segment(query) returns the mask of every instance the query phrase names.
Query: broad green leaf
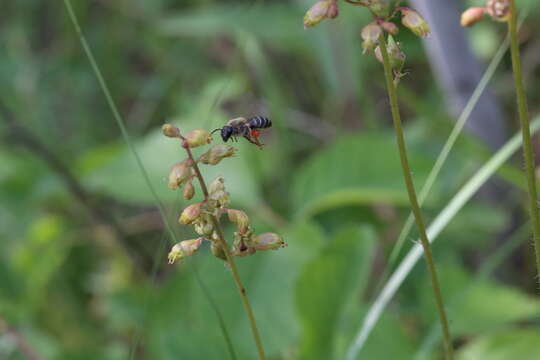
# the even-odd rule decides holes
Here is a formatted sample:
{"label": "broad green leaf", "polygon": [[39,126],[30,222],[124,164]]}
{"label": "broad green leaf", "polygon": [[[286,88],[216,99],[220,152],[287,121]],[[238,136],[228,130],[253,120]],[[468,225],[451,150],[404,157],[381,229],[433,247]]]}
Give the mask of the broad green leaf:
{"label": "broad green leaf", "polygon": [[536,328],[531,328],[527,329],[512,329],[478,337],[458,352],[457,360],[507,360],[511,359],[528,360],[538,360],[540,356],[540,329]]}
{"label": "broad green leaf", "polygon": [[[383,133],[364,133],[352,136],[347,136],[337,140],[335,144],[317,153],[300,168],[294,180],[292,193],[293,203],[297,211],[302,214],[311,214],[330,208],[353,204],[365,204],[375,202],[383,202],[401,205],[407,204],[407,196],[403,182],[398,155],[393,134],[389,132]],[[411,166],[416,184],[422,184],[434,159],[427,152],[425,146],[422,150],[412,143],[409,149]]]}
{"label": "broad green leaf", "polygon": [[510,323],[529,319],[540,315],[540,301],[517,290],[509,287],[494,284],[486,281],[475,284],[466,294],[464,298],[456,308],[452,311],[453,317],[453,329],[455,333],[466,335],[470,335],[494,329]]}
{"label": "broad green leaf", "polygon": [[358,289],[359,284],[365,284],[368,273],[367,263],[371,263],[374,246],[373,234],[367,228],[351,228],[344,230],[334,237],[330,243],[321,250],[320,255],[305,265],[297,282],[296,291],[296,305],[302,327],[301,341],[299,359],[333,359],[336,354],[336,336],[338,332],[344,305],[348,303],[353,295],[360,295],[353,289]]}

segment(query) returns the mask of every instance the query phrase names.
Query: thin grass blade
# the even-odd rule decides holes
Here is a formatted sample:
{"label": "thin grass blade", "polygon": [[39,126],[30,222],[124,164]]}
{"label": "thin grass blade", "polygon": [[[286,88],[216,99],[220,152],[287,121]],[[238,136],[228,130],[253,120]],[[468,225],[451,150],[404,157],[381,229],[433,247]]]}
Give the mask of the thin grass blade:
{"label": "thin grass blade", "polygon": [[[428,236],[432,243],[438,236],[462,208],[488,179],[520,148],[522,141],[520,132],[514,136],[483,165],[473,176],[456,194],[430,225],[427,230]],[[367,314],[361,327],[349,349],[346,358],[348,360],[353,360],[357,358],[358,354],[367,340],[383,311],[395,294],[400,286],[409,274],[414,266],[422,256],[422,245],[416,244],[409,252],[389,279],[378,296],[373,303]],[[537,133],[540,127],[540,117],[537,117],[531,124],[531,134]]]}

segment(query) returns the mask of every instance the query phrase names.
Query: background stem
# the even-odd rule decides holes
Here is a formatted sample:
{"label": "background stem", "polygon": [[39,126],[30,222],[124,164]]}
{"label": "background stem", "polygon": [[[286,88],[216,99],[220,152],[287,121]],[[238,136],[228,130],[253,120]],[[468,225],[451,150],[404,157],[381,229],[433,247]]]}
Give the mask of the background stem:
{"label": "background stem", "polygon": [[[218,219],[213,213],[210,217],[213,225],[218,235],[219,242],[224,252],[232,273],[234,281],[238,289],[244,308],[249,320],[252,334],[257,348],[258,354],[260,360],[265,360],[265,354],[253,311],[247,296],[245,288],[241,280],[239,272],[233,257],[230,252]],[[195,173],[201,187],[206,202],[209,196],[207,187],[204,179],[194,158],[190,148],[186,145],[184,146],[189,158],[192,162]]]}
{"label": "background stem", "polygon": [[515,1],[510,0],[510,18],[508,22],[508,26],[511,45],[511,55],[519,118],[521,127],[523,142],[523,154],[525,165],[525,175],[527,179],[529,207],[533,232],[538,278],[540,283],[540,215],[538,210],[534,153],[532,147],[531,136],[529,126],[529,119],[525,91],[522,78],[521,62],[519,48],[519,44],[517,32],[517,13]]}
{"label": "background stem", "polygon": [[404,138],[397,98],[396,88],[394,82],[392,70],[383,32],[379,38],[379,44],[383,61],[386,84],[396,136],[399,153],[405,182],[411,207],[419,233],[434,293],[442,329],[445,348],[445,359],[450,360],[453,358],[453,351],[448,323],[443,300],[433,258],[429,241],[422,216],[415,189],[408,160],[406,146]]}

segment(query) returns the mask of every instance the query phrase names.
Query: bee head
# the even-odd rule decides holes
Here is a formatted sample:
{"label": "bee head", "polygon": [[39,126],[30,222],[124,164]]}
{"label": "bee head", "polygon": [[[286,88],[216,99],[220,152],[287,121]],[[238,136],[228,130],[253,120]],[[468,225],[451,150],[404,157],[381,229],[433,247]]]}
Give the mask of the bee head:
{"label": "bee head", "polygon": [[224,142],[227,142],[233,134],[234,130],[235,129],[231,126],[228,126],[228,125],[221,128],[221,136]]}
{"label": "bee head", "polygon": [[215,132],[220,131],[221,136],[224,142],[227,142],[230,138],[232,135],[234,131],[233,127],[227,125],[222,128],[219,128],[212,131],[211,134],[212,134]]}

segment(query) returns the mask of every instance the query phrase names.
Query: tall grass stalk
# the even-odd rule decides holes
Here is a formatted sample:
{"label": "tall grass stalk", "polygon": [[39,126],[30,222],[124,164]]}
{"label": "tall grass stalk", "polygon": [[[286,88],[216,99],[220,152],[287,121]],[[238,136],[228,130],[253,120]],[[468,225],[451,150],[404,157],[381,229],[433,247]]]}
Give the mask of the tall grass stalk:
{"label": "tall grass stalk", "polygon": [[453,350],[448,322],[438,278],[426,229],[418,201],[410,169],[404,137],[395,83],[393,77],[393,71],[391,66],[385,39],[383,32],[379,38],[379,44],[383,61],[384,71],[387,89],[396,136],[401,164],[411,207],[419,233],[421,242],[423,248],[428,270],[432,285],[443,334],[445,354],[446,360],[451,360],[453,357]]}
{"label": "tall grass stalk", "polygon": [[[506,161],[521,147],[522,141],[520,134],[516,134],[487,161],[461,188],[431,223],[427,230],[428,237],[433,242],[473,196]],[[422,248],[420,244],[415,244],[410,250],[390,277],[370,307],[356,336],[348,351],[346,360],[354,360],[363,347],[385,309],[422,255]],[[531,133],[537,133],[540,129],[540,116],[531,123]]]}
{"label": "tall grass stalk", "polygon": [[[167,231],[172,239],[177,238],[168,220],[163,202],[160,199],[154,187],[151,182],[149,175],[129,135],[123,119],[115,103],[91,49],[83,33],[70,0],[64,0],[65,7],[85,53],[95,74],[102,91],[111,110],[114,118],[121,131],[122,136],[134,158],[147,186],[151,193],[155,201]],[[208,291],[200,278],[196,276],[197,282],[203,291],[204,295],[211,304],[218,318],[221,330],[226,342],[232,358],[235,359],[234,349],[228,332],[222,319],[223,317]],[[137,345],[138,340],[136,340],[133,345],[130,351],[130,360],[134,355],[134,351]],[[152,272],[156,273],[157,265]],[[157,253],[162,254],[162,248]]]}
{"label": "tall grass stalk", "polygon": [[523,142],[523,154],[525,165],[525,175],[527,180],[529,209],[530,213],[533,232],[534,244],[536,259],[538,280],[540,283],[540,214],[538,209],[534,153],[532,147],[532,143],[529,125],[529,117],[525,91],[523,83],[517,26],[517,12],[515,0],[510,0],[510,17],[508,23],[508,27],[511,46],[511,55],[519,118],[521,127]]}

